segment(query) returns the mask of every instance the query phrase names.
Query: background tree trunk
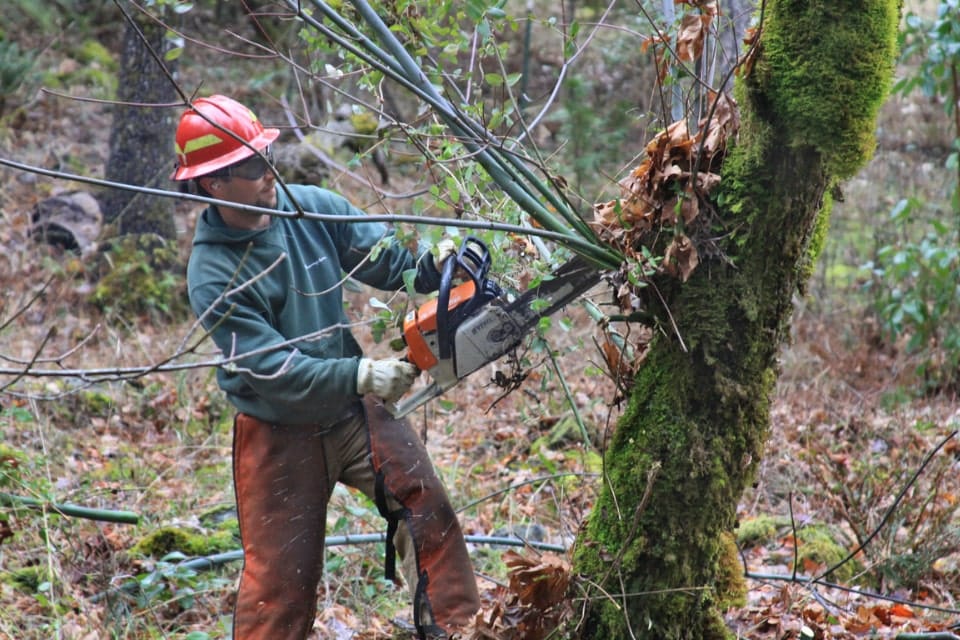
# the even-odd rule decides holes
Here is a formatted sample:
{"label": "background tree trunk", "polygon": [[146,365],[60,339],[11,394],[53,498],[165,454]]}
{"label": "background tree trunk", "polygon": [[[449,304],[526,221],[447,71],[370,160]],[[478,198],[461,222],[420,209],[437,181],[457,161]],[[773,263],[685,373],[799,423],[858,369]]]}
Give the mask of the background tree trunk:
{"label": "background tree trunk", "polygon": [[[109,143],[110,150],[105,179],[127,184],[159,188],[169,188],[169,175],[173,169],[173,110],[148,106],[175,103],[178,97],[171,83],[151,53],[150,48],[161,56],[165,48],[165,28],[152,20],[138,18],[138,25],[149,44],[149,48],[134,26],[127,24],[124,31],[117,97]],[[105,222],[114,224],[118,235],[152,233],[167,239],[175,239],[176,232],[173,216],[173,200],[123,190],[110,190],[100,197]]]}
{"label": "background tree trunk", "polygon": [[755,474],[768,432],[770,398],[777,378],[776,357],[788,331],[793,296],[807,278],[826,231],[831,191],[840,179],[849,178],[871,153],[876,115],[892,79],[899,8],[897,0],[842,1],[823,3],[774,0],[767,3],[764,25],[752,72],[738,83],[742,122],[738,144],[724,162],[719,197],[726,260],[703,261],[686,284],[659,283],[684,344],[668,331],[654,342],[636,380],[630,401],[606,452],[603,490],[578,541],[574,569],[599,585],[588,598],[582,638],[710,639],[728,636],[721,614],[738,596],[725,582],[738,501]]}

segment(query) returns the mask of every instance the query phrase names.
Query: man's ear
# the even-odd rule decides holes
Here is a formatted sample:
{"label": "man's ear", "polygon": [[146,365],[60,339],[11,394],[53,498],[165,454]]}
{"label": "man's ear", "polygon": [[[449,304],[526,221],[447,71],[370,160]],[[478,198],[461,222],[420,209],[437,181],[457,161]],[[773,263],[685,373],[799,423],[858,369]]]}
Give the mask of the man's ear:
{"label": "man's ear", "polygon": [[213,177],[199,177],[198,181],[201,187],[209,193],[213,194],[220,190],[222,183],[220,179]]}

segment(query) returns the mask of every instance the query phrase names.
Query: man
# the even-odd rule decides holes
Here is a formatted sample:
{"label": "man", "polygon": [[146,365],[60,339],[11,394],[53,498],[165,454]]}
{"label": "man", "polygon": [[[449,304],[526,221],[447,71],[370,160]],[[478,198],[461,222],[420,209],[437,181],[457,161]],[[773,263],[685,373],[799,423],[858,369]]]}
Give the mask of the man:
{"label": "man", "polygon": [[[224,201],[290,212],[302,211],[349,216],[357,221],[336,223],[267,214],[228,206],[209,206],[198,219],[187,275],[190,304],[230,363],[218,370],[218,382],[238,412],[234,424],[233,471],[244,562],[234,614],[233,635],[236,640],[304,639],[312,627],[322,569],[327,504],[337,481],[356,487],[375,500],[388,522],[388,575],[393,573],[391,549],[396,545],[414,601],[414,623],[420,638],[443,637],[470,621],[479,607],[479,595],[459,523],[424,448],[407,422],[393,419],[381,401],[398,399],[420,373],[409,363],[395,359],[374,360],[364,357],[344,315],[341,284],[346,275],[384,290],[402,289],[405,271],[416,269],[415,287],[420,293],[435,290],[439,282],[438,268],[428,250],[412,253],[395,242],[386,226],[362,220],[364,214],[339,195],[314,186],[290,185],[279,189],[272,171],[270,145],[280,132],[264,128],[251,111],[231,98],[218,95],[198,99],[182,114],[176,134],[178,164],[173,180],[192,180],[200,192]],[[443,254],[453,253],[453,243],[446,241]]]}

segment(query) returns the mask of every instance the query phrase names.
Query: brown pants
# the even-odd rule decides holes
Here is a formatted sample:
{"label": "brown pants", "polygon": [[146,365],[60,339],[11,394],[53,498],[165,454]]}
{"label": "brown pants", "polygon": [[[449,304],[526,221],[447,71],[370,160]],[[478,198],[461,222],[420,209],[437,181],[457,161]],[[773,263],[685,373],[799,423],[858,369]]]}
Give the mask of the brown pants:
{"label": "brown pants", "polygon": [[273,425],[244,414],[237,415],[234,432],[234,478],[244,559],[233,624],[235,640],[302,640],[310,632],[316,612],[317,588],[322,575],[327,504],[337,481],[359,489],[400,520],[393,541],[402,559],[406,578],[414,598],[414,622],[422,633],[437,626],[448,631],[468,623],[480,604],[475,580],[459,524],[446,493],[429,460],[427,452],[406,421],[394,420],[373,397],[366,399],[361,413],[331,426]]}

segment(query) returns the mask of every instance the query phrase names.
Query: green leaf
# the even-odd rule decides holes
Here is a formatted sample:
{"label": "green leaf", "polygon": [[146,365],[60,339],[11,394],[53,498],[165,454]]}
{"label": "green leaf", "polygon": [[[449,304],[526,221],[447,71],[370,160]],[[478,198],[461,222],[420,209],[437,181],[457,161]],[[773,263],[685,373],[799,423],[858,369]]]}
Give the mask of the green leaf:
{"label": "green leaf", "polygon": [[372,307],[376,309],[391,310],[390,306],[380,300],[376,296],[371,296],[368,301],[368,304]]}
{"label": "green leaf", "polygon": [[416,293],[415,286],[414,287],[417,273],[417,269],[408,269],[403,272],[403,279],[406,291],[408,295],[412,295]]}
{"label": "green leaf", "polygon": [[485,81],[492,86],[496,87],[503,86],[504,82],[503,76],[497,73],[487,73],[484,77]]}

